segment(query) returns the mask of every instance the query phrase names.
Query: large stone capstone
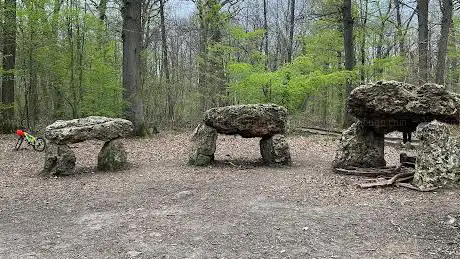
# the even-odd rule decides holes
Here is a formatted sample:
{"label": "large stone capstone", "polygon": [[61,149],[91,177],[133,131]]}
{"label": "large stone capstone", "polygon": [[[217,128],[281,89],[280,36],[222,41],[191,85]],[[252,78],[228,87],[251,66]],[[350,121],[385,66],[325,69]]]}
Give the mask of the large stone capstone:
{"label": "large stone capstone", "polygon": [[95,139],[105,141],[110,141],[110,140],[127,136],[131,134],[133,130],[133,123],[127,120],[118,118],[111,118],[96,116],[91,116],[89,117],[71,120],[59,120],[46,127],[45,136],[48,141],[57,144],[68,144],[82,142],[88,140]]}
{"label": "large stone capstone", "polygon": [[444,122],[452,124],[459,122],[460,99],[458,94],[447,91],[444,86],[430,83],[420,86],[416,86],[402,82],[392,81],[381,81],[374,84],[373,83],[355,88],[351,93],[348,99],[348,109],[351,114],[369,126],[384,133],[395,131],[406,132],[410,132],[414,131],[419,123],[429,122],[435,119]]}
{"label": "large stone capstone", "polygon": [[206,125],[217,130],[218,133],[230,135],[240,135],[245,138],[263,137],[272,136],[276,134],[284,134],[286,125],[287,111],[284,107],[272,104],[251,104],[249,105],[238,105],[214,108],[206,111],[204,121]]}
{"label": "large stone capstone", "polygon": [[417,150],[416,169],[414,177],[413,184],[422,189],[437,187],[460,187],[460,137],[450,135],[449,130],[446,124],[434,121],[429,123],[425,123],[418,126],[416,133],[421,142]]}

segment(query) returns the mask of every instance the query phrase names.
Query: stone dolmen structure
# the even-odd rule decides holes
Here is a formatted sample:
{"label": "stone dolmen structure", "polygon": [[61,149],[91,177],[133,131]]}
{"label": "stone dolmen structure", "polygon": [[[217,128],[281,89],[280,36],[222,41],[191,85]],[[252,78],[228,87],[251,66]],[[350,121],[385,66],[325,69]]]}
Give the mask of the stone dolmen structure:
{"label": "stone dolmen structure", "polygon": [[351,127],[343,132],[333,165],[336,168],[362,167],[382,167],[386,165],[384,157],[384,135],[389,132],[398,131],[407,133],[417,131],[417,135],[421,141],[421,145],[417,149],[417,155],[416,166],[413,184],[421,188],[439,187],[460,184],[460,161],[459,157],[460,145],[460,139],[449,137],[447,124],[458,124],[460,116],[460,96],[446,90],[443,86],[434,84],[426,84],[422,86],[417,86],[395,81],[384,81],[358,87],[353,90],[348,100],[348,110],[357,120]]}
{"label": "stone dolmen structure", "polygon": [[287,164],[291,161],[289,147],[284,135],[286,131],[287,110],[283,107],[272,104],[252,104],[250,105],[239,105],[215,108],[206,111],[204,121],[196,128],[192,137],[192,145],[189,157],[189,164],[201,166],[210,165],[213,161],[216,148],[216,141],[218,133],[229,135],[239,135],[245,138],[261,138],[260,143],[260,150],[263,160],[269,164]]}
{"label": "stone dolmen structure", "polygon": [[75,166],[76,158],[74,153],[68,145],[74,143],[82,142],[88,140],[100,140],[105,142],[98,156],[98,163],[97,168],[100,170],[117,170],[123,168],[127,161],[127,156],[122,142],[118,139],[131,134],[133,130],[133,124],[127,120],[116,118],[110,118],[95,116],[65,121],[59,120],[46,127],[45,137],[48,143],[46,153],[44,172],[57,175],[67,175],[73,173]]}

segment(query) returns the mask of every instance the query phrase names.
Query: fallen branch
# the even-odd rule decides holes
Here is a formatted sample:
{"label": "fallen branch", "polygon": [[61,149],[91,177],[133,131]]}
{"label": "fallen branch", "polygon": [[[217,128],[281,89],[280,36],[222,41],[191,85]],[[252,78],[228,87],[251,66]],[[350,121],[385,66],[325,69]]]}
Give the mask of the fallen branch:
{"label": "fallen branch", "polygon": [[435,187],[424,189],[420,189],[420,188],[413,185],[409,183],[398,182],[397,184],[396,182],[396,186],[418,191],[423,192],[428,192],[433,191],[438,189],[440,187]]}
{"label": "fallen branch", "polygon": [[371,177],[386,176],[388,177],[393,176],[398,173],[394,171],[398,168],[394,167],[389,167],[391,168],[378,168],[380,169],[374,168],[369,168],[365,170],[357,168],[346,169],[342,168],[336,168],[334,169],[336,173],[347,175],[362,176]]}
{"label": "fallen branch", "polygon": [[365,188],[382,187],[394,185],[396,182],[400,182],[409,180],[413,178],[414,172],[402,172],[395,175],[390,179],[388,180],[378,181],[371,183],[366,183],[358,184],[359,187],[364,189]]}

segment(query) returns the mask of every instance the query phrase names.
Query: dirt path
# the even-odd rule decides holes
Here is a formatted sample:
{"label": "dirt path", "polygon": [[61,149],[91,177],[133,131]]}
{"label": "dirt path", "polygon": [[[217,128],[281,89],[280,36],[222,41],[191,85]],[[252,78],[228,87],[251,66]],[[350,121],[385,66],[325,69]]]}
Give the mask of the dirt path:
{"label": "dirt path", "polygon": [[[330,163],[333,158],[335,145],[330,137],[289,137],[294,163],[292,167],[272,168],[259,165],[258,140],[221,136],[218,141],[217,164],[206,169],[186,166],[187,134],[162,134],[149,140],[125,140],[132,166],[130,170],[114,173],[93,172],[97,155],[102,143],[94,142],[73,145],[81,174],[75,176],[45,179],[37,176],[43,164],[43,154],[30,149],[13,152],[14,140],[13,135],[0,135],[0,258],[273,258],[460,258],[460,196],[458,191],[442,191],[431,193],[421,193],[399,188],[362,190],[355,187],[355,183],[364,180],[356,177],[336,175],[330,170]],[[397,152],[392,152],[388,159],[394,161]]]}

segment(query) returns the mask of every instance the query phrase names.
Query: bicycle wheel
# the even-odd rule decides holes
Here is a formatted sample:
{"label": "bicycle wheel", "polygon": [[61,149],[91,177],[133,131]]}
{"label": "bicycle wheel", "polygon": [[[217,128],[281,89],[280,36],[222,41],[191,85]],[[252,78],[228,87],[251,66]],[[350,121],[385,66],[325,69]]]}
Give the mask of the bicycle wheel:
{"label": "bicycle wheel", "polygon": [[21,138],[18,138],[18,139],[15,146],[15,150],[19,150],[23,142],[23,138],[19,137]]}
{"label": "bicycle wheel", "polygon": [[34,150],[39,151],[39,152],[44,151],[45,147],[46,147],[46,143],[44,139],[40,137],[37,137],[33,146]]}

